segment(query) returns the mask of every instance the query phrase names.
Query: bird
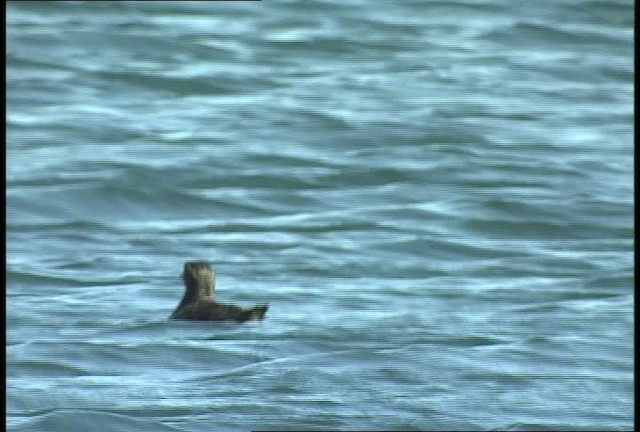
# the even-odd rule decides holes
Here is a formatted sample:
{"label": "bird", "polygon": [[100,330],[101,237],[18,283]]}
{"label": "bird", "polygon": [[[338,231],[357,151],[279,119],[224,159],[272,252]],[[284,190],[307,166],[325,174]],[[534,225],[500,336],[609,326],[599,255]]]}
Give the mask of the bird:
{"label": "bird", "polygon": [[187,261],[184,265],[182,276],[185,287],[184,297],[171,315],[169,319],[180,320],[219,321],[231,321],[241,322],[263,320],[268,309],[268,304],[261,304],[249,309],[245,309],[235,305],[220,303],[214,300],[213,292],[215,287],[215,273],[212,267],[205,261]]}

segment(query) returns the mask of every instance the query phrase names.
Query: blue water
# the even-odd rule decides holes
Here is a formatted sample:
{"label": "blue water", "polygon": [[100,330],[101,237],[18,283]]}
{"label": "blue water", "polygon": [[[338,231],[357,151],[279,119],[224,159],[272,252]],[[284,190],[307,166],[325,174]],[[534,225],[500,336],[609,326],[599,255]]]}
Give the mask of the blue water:
{"label": "blue water", "polygon": [[[629,1],[401,1],[274,0],[259,2],[8,2],[7,9],[7,428],[14,431],[240,431],[276,429],[335,430],[630,430],[633,426],[633,3]],[[185,260],[208,260],[217,272],[217,299],[246,306],[270,303],[266,321],[245,324],[173,322],[167,319],[183,294],[180,274]]]}

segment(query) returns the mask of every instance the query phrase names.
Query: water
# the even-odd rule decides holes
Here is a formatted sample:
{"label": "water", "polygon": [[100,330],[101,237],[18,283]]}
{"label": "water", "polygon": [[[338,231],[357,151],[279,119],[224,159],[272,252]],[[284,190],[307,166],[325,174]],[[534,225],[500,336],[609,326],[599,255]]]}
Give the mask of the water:
{"label": "water", "polygon": [[[7,10],[7,424],[11,431],[243,431],[262,429],[350,430],[357,429],[414,430],[621,430],[633,428],[633,200],[632,195],[633,5],[632,1],[379,1],[308,0],[249,2],[9,2]],[[246,324],[170,322],[167,318],[183,294],[179,276],[184,262],[204,258],[216,268],[218,299],[243,305],[270,303],[266,321]]]}

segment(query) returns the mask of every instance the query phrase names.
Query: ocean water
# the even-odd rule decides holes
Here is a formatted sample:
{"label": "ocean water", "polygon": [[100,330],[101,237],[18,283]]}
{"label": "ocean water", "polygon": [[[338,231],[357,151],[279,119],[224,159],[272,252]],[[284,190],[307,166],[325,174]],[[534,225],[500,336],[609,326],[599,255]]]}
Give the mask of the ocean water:
{"label": "ocean water", "polygon": [[[7,6],[7,148],[6,425],[10,431],[212,431],[287,430],[630,430],[634,425],[633,324],[633,2],[629,0],[545,0],[531,3],[506,0],[307,0],[257,2],[9,2]],[[217,269],[217,299],[242,305],[271,304],[265,321],[245,324],[174,322],[167,319],[183,294],[180,274],[185,260],[205,259]]]}

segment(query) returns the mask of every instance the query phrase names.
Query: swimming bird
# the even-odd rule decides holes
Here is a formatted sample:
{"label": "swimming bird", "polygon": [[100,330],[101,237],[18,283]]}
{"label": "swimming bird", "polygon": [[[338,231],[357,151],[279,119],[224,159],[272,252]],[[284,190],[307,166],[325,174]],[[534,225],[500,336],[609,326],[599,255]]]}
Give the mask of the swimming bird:
{"label": "swimming bird", "polygon": [[238,306],[216,302],[213,297],[213,293],[215,285],[215,273],[210,265],[205,261],[190,261],[185,263],[182,275],[185,287],[185,293],[180,303],[171,315],[169,319],[184,320],[203,320],[216,321],[231,320],[239,322],[263,319],[269,305],[259,305],[249,309],[244,309]]}

